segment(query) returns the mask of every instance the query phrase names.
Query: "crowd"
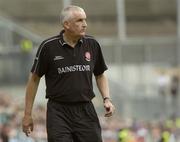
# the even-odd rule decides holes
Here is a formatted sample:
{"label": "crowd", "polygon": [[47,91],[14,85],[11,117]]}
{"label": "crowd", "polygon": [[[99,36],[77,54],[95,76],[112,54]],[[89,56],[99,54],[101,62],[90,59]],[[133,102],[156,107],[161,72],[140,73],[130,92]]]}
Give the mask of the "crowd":
{"label": "crowd", "polygon": [[116,118],[112,120],[109,120],[105,122],[101,120],[101,121],[103,128],[102,135],[103,133],[104,142],[180,142],[180,118],[176,117],[170,119],[166,119],[149,121],[137,120],[128,118],[124,119],[120,119]]}
{"label": "crowd", "polygon": [[[180,118],[174,116],[169,119],[165,119],[149,121],[138,120],[127,118],[121,118],[115,115],[111,118],[106,118],[102,116],[99,118],[102,126],[102,135],[105,142],[180,142]],[[34,130],[30,137],[26,137],[24,133],[22,132],[21,125],[23,113],[23,104],[19,100],[15,100],[10,96],[6,94],[0,94],[0,98],[1,96],[0,103],[0,142],[46,142],[46,127],[45,123],[46,107],[43,105],[37,105],[33,108],[35,109],[33,116],[35,121],[35,125]]]}

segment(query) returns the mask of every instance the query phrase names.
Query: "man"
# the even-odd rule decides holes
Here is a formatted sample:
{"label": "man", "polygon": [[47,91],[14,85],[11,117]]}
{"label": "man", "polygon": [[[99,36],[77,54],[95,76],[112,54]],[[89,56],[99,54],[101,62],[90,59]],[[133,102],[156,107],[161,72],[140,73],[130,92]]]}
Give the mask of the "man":
{"label": "man", "polygon": [[114,107],[110,100],[108,82],[103,72],[107,69],[103,58],[100,46],[96,40],[92,37],[85,35],[86,27],[87,29],[86,15],[83,9],[77,6],[73,6],[71,5],[62,10],[61,17],[61,21],[64,28],[58,36],[52,37],[42,42],[39,48],[32,68],[30,77],[27,85],[25,103],[25,111],[23,121],[23,130],[28,137],[33,129],[32,109],[34,100],[40,79],[45,74],[46,88],[46,98],[48,98],[47,111],[47,128],[48,142],[102,142],[100,125],[93,105],[91,101],[94,96],[92,82],[92,74],[94,74],[99,89],[102,96],[106,113],[105,116],[108,117],[112,115],[114,111]]}

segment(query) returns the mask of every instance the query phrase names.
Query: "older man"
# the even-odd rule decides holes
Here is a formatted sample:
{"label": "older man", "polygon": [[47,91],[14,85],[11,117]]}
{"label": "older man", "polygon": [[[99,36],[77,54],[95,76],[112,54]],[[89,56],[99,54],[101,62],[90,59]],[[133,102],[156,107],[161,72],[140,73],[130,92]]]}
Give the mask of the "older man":
{"label": "older man", "polygon": [[23,130],[28,137],[33,129],[32,108],[40,78],[45,74],[46,88],[46,98],[48,98],[47,111],[47,126],[48,142],[102,142],[101,133],[101,129],[97,115],[93,105],[91,101],[94,97],[92,81],[92,75],[94,74],[98,87],[103,99],[104,106],[106,111],[105,116],[108,117],[112,115],[114,111],[114,107],[110,99],[108,82],[104,72],[107,68],[102,54],[100,45],[93,37],[85,35],[87,26],[86,19],[86,15],[83,9],[77,6],[70,5],[62,10],[61,17],[61,21],[63,28],[59,35],[50,38],[42,42],[37,52],[31,72],[29,80],[27,84],[25,104],[25,111],[23,121]]}

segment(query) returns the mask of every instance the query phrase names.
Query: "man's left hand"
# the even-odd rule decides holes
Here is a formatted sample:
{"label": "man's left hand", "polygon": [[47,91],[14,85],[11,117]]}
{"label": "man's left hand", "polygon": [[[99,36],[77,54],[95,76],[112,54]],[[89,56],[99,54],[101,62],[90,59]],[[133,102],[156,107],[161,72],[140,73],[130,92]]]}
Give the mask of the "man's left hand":
{"label": "man's left hand", "polygon": [[108,99],[107,98],[104,102],[104,107],[106,111],[104,116],[107,117],[108,117],[112,116],[115,110],[115,108],[111,101]]}

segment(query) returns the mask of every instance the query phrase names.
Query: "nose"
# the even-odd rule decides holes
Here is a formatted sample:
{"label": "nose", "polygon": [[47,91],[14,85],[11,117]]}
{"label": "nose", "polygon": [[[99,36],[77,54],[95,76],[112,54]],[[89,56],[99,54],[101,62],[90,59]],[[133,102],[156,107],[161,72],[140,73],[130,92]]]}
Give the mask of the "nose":
{"label": "nose", "polygon": [[83,27],[87,27],[87,23],[84,19],[83,23]]}

